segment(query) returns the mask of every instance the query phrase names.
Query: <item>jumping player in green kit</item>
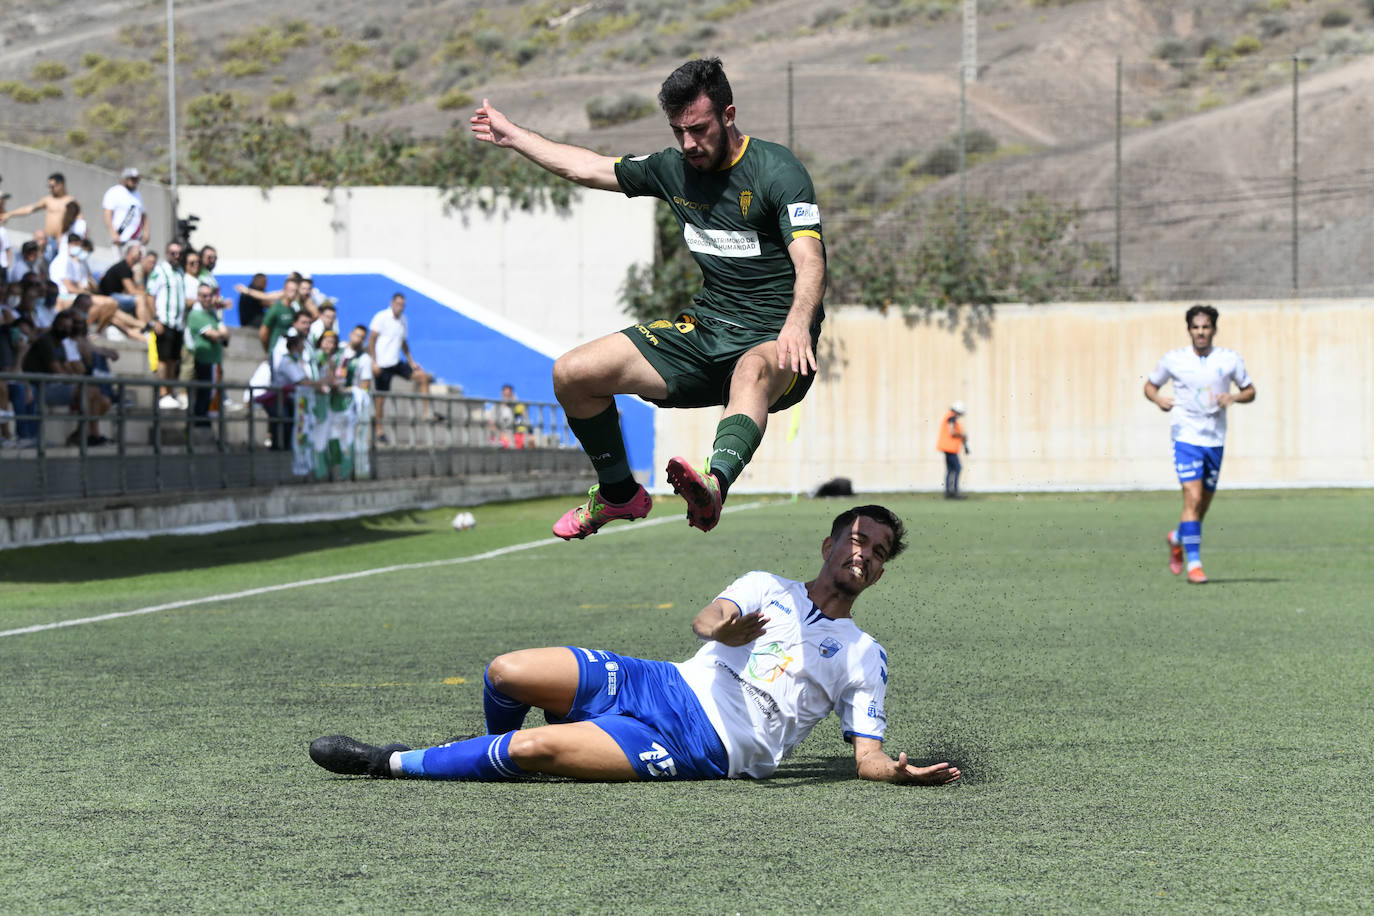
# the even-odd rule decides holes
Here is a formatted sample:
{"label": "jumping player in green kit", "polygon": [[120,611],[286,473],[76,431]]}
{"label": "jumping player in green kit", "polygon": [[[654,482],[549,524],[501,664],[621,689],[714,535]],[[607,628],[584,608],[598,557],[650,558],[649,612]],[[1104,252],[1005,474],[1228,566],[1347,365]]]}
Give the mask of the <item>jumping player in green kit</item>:
{"label": "jumping player in green kit", "polygon": [[726,494],[760,444],[769,414],[800,402],[814,379],[826,270],[820,215],[813,184],[806,170],[787,148],[742,134],[736,126],[732,92],[719,59],[687,61],[664,81],[658,99],[679,145],[645,156],[615,158],[551,140],[513,123],[485,99],[470,121],[477,139],[512,149],[554,174],[591,188],[658,197],[669,203],[683,231],[683,239],[703,273],[704,286],[678,315],[624,329],[579,346],[559,358],[552,369],[555,393],[598,475],[588,501],[557,520],[552,531],[563,539],[584,538],[611,520],[645,518],[653,502],[631,473],[613,395],[631,393],[664,407],[725,406],[710,456],[701,472],[683,458],[672,458],[665,469],[670,484],[686,499],[688,523],[706,532],[718,523]]}

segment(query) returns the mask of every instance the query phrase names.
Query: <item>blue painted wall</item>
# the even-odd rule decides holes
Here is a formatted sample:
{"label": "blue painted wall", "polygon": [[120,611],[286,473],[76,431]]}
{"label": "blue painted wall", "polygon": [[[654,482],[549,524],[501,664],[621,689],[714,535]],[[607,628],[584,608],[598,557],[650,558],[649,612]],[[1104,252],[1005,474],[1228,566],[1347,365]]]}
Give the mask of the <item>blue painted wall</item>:
{"label": "blue painted wall", "polygon": [[[464,397],[498,399],[502,384],[511,384],[522,400],[555,403],[551,378],[553,359],[447,306],[381,274],[314,275],[315,287],[338,300],[339,324],[344,336],[356,324],[368,325],[375,314],[388,306],[395,291],[405,293],[410,350],[417,362],[443,382],[462,386]],[[645,480],[643,472],[653,472],[653,408],[637,400],[623,397],[617,398],[631,466],[647,486],[655,483],[653,475]],[[234,304],[226,313],[227,324],[238,325],[237,295],[232,292],[235,284],[249,282],[251,275],[216,274],[226,297]],[[268,289],[280,289],[286,274],[268,274]]]}

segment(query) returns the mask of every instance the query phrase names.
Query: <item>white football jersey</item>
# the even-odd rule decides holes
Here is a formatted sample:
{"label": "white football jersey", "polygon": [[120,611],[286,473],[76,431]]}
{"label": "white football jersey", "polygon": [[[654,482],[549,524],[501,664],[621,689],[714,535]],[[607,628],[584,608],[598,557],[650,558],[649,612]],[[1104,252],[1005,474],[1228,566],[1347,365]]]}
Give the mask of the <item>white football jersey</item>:
{"label": "white football jersey", "polygon": [[734,647],[709,640],[695,656],[677,666],[704,708],[727,750],[730,776],[766,777],[807,736],[815,724],[833,712],[840,717],[845,735],[883,739],[886,722],[884,707],[888,662],[883,648],[849,618],[833,619],[823,615],[809,597],[804,584],[755,570],[735,581],[719,597],[738,605],[742,614],[763,612],[770,620],[764,633],[749,645]]}
{"label": "white football jersey", "polygon": [[1171,412],[1171,433],[1173,440],[1206,447],[1224,446],[1227,425],[1225,408],[1217,405],[1217,397],[1230,391],[1232,381],[1241,390],[1253,384],[1240,355],[1232,350],[1214,346],[1207,356],[1198,356],[1191,346],[1172,350],[1165,354],[1148,379],[1157,387],[1172,379],[1175,404]]}

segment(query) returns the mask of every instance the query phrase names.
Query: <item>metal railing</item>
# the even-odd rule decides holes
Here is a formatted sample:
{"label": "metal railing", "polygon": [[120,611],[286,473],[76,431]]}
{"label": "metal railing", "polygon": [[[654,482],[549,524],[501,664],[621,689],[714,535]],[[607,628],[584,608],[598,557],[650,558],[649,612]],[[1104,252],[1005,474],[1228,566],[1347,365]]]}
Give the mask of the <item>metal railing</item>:
{"label": "metal railing", "polygon": [[[146,493],[180,493],[277,485],[297,481],[378,479],[496,473],[505,468],[533,468],[535,463],[509,453],[561,451],[571,458],[581,457],[558,404],[525,402],[518,426],[497,400],[392,392],[372,394],[383,401],[383,420],[370,410],[365,418],[367,458],[342,475],[332,465],[327,476],[292,471],[294,422],[263,403],[274,397],[285,402],[283,389],[226,381],[166,380],[149,378],[0,373],[0,385],[8,385],[14,417],[0,416],[0,429],[7,424],[10,437],[0,451],[0,502],[44,501]],[[183,395],[177,408],[163,406],[157,391],[164,386]],[[198,415],[195,395],[208,391],[211,408]],[[101,438],[91,438],[90,423],[95,422]],[[579,465],[560,456],[556,464]]]}

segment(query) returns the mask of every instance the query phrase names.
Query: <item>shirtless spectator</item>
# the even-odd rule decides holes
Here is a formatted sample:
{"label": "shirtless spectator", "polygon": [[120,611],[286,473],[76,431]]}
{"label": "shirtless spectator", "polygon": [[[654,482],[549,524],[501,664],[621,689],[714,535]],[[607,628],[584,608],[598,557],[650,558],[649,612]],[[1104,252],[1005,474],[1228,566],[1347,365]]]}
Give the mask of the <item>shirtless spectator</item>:
{"label": "shirtless spectator", "polygon": [[[57,256],[58,241],[62,236],[63,221],[68,203],[74,201],[74,197],[67,191],[64,174],[55,171],[47,178],[48,194],[37,201],[4,214],[0,214],[0,225],[16,217],[26,216],[40,210],[44,212],[43,242],[45,259],[50,261]],[[40,240],[37,231],[33,239]]]}
{"label": "shirtless spectator", "polygon": [[146,209],[138,189],[140,177],[137,168],[127,167],[121,173],[120,182],[106,190],[102,200],[102,207],[106,226],[112,240],[117,258],[122,255],[122,246],[134,241],[146,246],[149,238],[149,225]]}
{"label": "shirtless spectator", "polygon": [[101,277],[98,288],[99,293],[115,300],[121,311],[135,318],[141,330],[145,330],[153,317],[152,303],[146,294],[146,287],[140,285],[135,278],[135,271],[143,257],[143,251],[139,242],[133,241],[125,244],[121,259],[111,266]]}

